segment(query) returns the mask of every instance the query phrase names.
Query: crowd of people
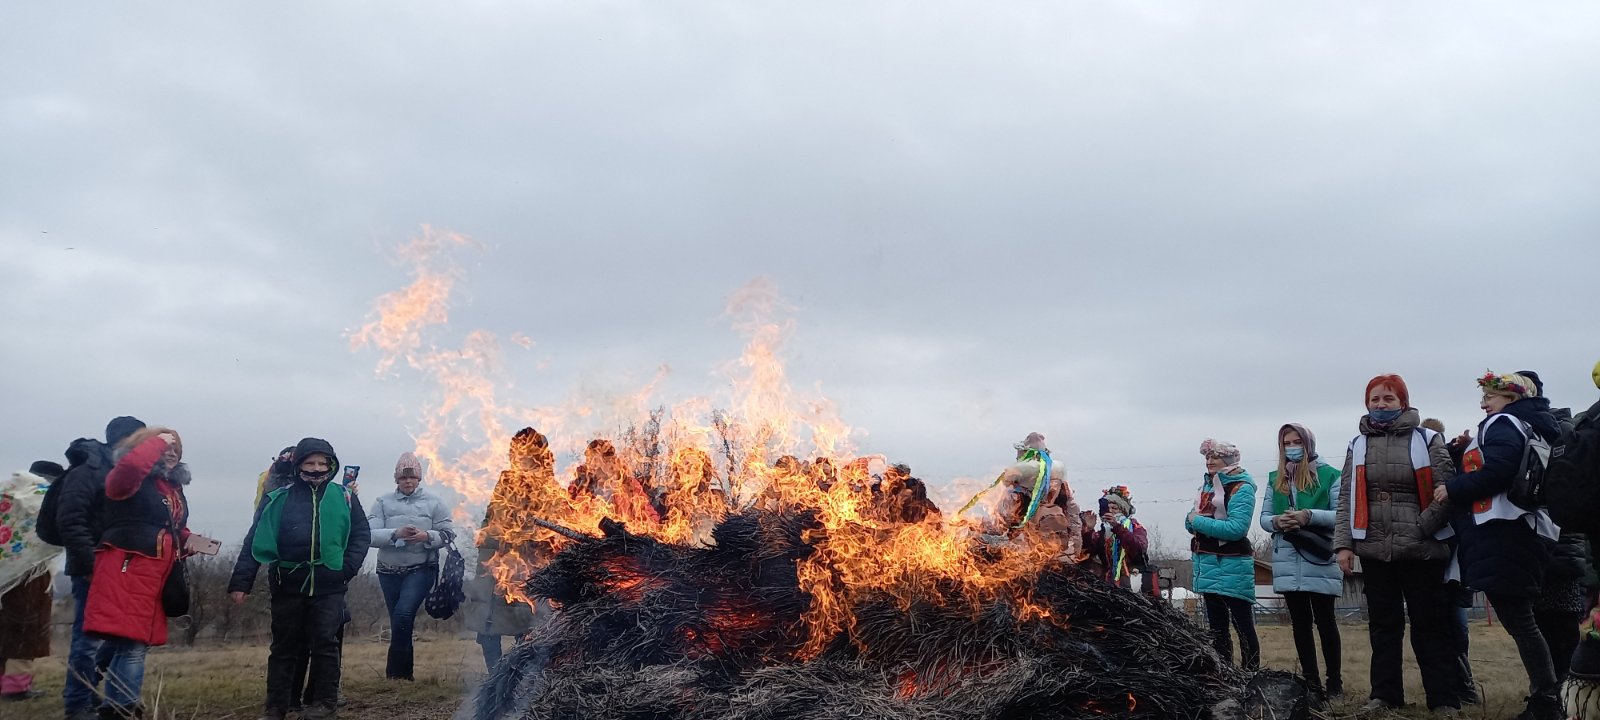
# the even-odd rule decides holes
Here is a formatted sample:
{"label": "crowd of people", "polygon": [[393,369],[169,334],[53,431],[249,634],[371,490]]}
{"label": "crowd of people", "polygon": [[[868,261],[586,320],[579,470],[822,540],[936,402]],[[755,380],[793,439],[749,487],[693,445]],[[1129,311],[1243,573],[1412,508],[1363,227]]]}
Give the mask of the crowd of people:
{"label": "crowd of people", "polygon": [[[1476,430],[1448,438],[1436,420],[1424,420],[1399,375],[1377,375],[1364,388],[1365,409],[1339,467],[1325,460],[1312,429],[1289,422],[1277,430],[1275,467],[1259,487],[1233,444],[1209,438],[1199,446],[1206,468],[1184,526],[1191,536],[1193,577],[1217,651],[1232,662],[1236,634],[1241,668],[1259,669],[1262,657],[1254,623],[1256,549],[1248,537],[1253,523],[1269,534],[1272,586],[1287,608],[1302,676],[1327,698],[1343,696],[1342,645],[1335,607],[1350,574],[1361,574],[1371,655],[1369,710],[1404,705],[1402,645],[1408,624],[1429,710],[1448,717],[1481,700],[1471,669],[1465,610],[1481,592],[1516,645],[1529,684],[1524,719],[1564,719],[1562,679],[1599,668],[1571,668],[1597,584],[1587,537],[1559,529],[1544,508],[1519,494],[1532,448],[1549,447],[1600,413],[1600,403],[1576,419],[1553,410],[1538,373],[1521,371],[1479,378],[1485,419]],[[83,438],[68,446],[66,466],[43,460],[12,476],[0,503],[0,699],[35,699],[29,660],[49,655],[51,569],[64,555],[74,609],[63,701],[67,719],[141,717],[146,652],[167,641],[167,619],[188,612],[184,557],[218,551],[219,542],[190,533],[182,439],[175,430],[120,416],[107,425],[104,442]],[[254,520],[238,552],[228,590],[234,603],[244,603],[265,568],[272,636],[265,681],[265,718],[333,718],[338,714],[347,589],[373,549],[391,629],[385,676],[400,681],[414,679],[413,634],[419,609],[441,586],[440,555],[458,541],[449,503],[424,486],[424,464],[409,451],[396,461],[393,488],[366,507],[329,441],[307,438],[282,450],[256,485]],[[549,604],[506,596],[494,571],[496,557],[509,550],[547,560],[557,548],[528,534],[502,537],[499,530],[526,525],[520,514],[557,492],[562,501],[600,500],[629,522],[686,522],[703,542],[715,517],[734,508],[704,452],[673,457],[674,487],[657,488],[630,472],[609,440],[591,441],[571,483],[560,486],[547,438],[530,427],[517,434],[477,539],[477,572],[467,586],[464,623],[476,635],[488,667],[499,662],[505,637],[524,636],[555,614]],[[1136,592],[1158,595],[1147,534],[1125,485],[1102,490],[1097,509],[1081,509],[1040,433],[1017,443],[1015,462],[996,478],[985,519],[972,524],[977,542],[1047,542],[1097,578]],[[943,514],[907,465],[888,465],[877,473],[784,457],[775,466],[828,491],[840,482],[870,498],[863,516],[885,523],[942,523]],[[751,500],[756,507],[784,501],[769,490]]]}
{"label": "crowd of people", "polygon": [[[1285,598],[1302,675],[1330,696],[1342,696],[1341,641],[1333,606],[1344,591],[1344,578],[1360,571],[1366,601],[1371,689],[1364,710],[1394,709],[1405,704],[1402,651],[1407,621],[1429,711],[1446,718],[1481,700],[1471,669],[1465,610],[1480,592],[1514,642],[1529,686],[1521,720],[1561,720],[1583,709],[1564,706],[1562,681],[1580,671],[1591,681],[1600,667],[1573,668],[1586,610],[1594,607],[1595,568],[1586,536],[1561,530],[1524,485],[1532,468],[1550,461],[1535,451],[1561,443],[1575,427],[1596,422],[1600,402],[1577,418],[1553,408],[1537,372],[1523,371],[1479,377],[1485,418],[1475,432],[1447,439],[1438,420],[1423,419],[1400,375],[1375,376],[1365,387],[1365,410],[1339,470],[1321,459],[1313,432],[1295,423],[1279,428],[1278,455],[1256,514],[1253,481],[1233,444],[1208,439],[1199,447],[1207,465],[1199,495],[1184,524],[1191,534],[1195,578],[1218,652],[1232,657],[1231,629],[1238,634],[1243,668],[1258,667],[1259,651],[1251,607],[1255,599],[1253,548],[1245,538],[1252,514],[1270,535],[1273,590]],[[1319,673],[1318,639],[1326,675]]]}

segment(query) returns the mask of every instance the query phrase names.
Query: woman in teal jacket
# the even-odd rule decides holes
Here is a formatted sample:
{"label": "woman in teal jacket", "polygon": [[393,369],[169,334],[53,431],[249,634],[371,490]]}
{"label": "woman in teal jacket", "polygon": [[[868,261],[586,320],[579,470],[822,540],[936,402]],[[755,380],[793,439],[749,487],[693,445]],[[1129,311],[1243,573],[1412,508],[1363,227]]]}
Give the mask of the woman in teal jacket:
{"label": "woman in teal jacket", "polygon": [[1253,549],[1247,536],[1255,508],[1255,485],[1250,475],[1239,466],[1240,453],[1233,444],[1206,439],[1200,447],[1207,469],[1195,506],[1188,515],[1184,526],[1193,536],[1191,544],[1195,588],[1204,598],[1208,621],[1217,651],[1231,663],[1233,658],[1229,627],[1230,618],[1240,637],[1242,668],[1253,671],[1259,668],[1260,654],[1253,618],[1253,606],[1255,598]]}
{"label": "woman in teal jacket", "polygon": [[1273,589],[1285,597],[1303,677],[1315,687],[1318,683],[1317,637],[1318,633],[1327,670],[1326,694],[1331,697],[1342,696],[1341,645],[1334,603],[1343,592],[1343,575],[1334,558],[1332,548],[1342,471],[1320,460],[1314,434],[1303,426],[1291,423],[1279,428],[1277,470],[1270,473],[1262,498],[1260,526],[1271,534]]}

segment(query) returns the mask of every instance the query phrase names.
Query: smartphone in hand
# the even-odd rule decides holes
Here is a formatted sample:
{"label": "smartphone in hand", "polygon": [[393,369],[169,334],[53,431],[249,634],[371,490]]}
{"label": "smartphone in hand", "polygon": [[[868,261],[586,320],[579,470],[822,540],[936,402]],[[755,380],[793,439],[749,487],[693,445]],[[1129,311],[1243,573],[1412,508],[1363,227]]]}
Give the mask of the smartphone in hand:
{"label": "smartphone in hand", "polygon": [[191,534],[185,544],[184,548],[187,552],[197,554],[214,555],[218,554],[221,548],[221,542],[198,534]]}

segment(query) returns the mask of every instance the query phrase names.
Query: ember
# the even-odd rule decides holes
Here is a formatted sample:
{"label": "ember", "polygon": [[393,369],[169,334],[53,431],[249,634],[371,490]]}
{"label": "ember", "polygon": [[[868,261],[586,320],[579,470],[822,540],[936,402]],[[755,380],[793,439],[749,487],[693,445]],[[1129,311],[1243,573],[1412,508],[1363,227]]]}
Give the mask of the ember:
{"label": "ember", "polygon": [[[714,529],[715,546],[679,546],[630,533],[622,525],[605,520],[601,537],[572,542],[528,582],[524,592],[561,603],[557,619],[517,646],[486,684],[478,706],[478,718],[812,718],[1195,717],[1243,687],[1243,678],[1212,651],[1203,632],[1165,604],[1099,582],[1069,565],[1047,565],[1020,581],[1032,590],[1014,597],[998,594],[976,607],[956,580],[942,579],[919,586],[913,577],[859,597],[848,626],[821,639],[803,618],[816,600],[801,584],[797,566],[819,551],[812,543],[815,512],[748,511],[725,518]],[[630,581],[619,583],[607,568],[626,568]]]}

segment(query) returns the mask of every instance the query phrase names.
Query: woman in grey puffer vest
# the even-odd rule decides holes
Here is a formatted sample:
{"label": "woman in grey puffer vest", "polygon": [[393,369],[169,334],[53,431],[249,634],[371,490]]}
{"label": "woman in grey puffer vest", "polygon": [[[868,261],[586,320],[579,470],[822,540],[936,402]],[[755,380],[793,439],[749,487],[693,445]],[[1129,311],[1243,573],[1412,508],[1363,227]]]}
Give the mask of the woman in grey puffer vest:
{"label": "woman in grey puffer vest", "polygon": [[378,549],[378,577],[390,618],[391,640],[387,659],[386,678],[413,680],[413,631],[417,612],[436,582],[438,575],[438,550],[455,539],[449,509],[442,499],[422,488],[422,466],[414,454],[406,451],[398,460],[395,471],[396,491],[382,496],[375,502],[369,514],[373,548]]}
{"label": "woman in grey puffer vest", "polygon": [[1368,712],[1404,706],[1403,643],[1409,618],[1411,640],[1429,710],[1444,716],[1458,712],[1460,682],[1456,643],[1446,631],[1444,584],[1451,551],[1441,539],[1449,518],[1449,503],[1434,501],[1434,490],[1455,476],[1443,436],[1420,427],[1421,415],[1410,403],[1408,389],[1400,375],[1386,374],[1372,378],[1365,389],[1367,413],[1359,421],[1359,434],[1350,443],[1342,470],[1333,544],[1343,573],[1352,575],[1356,556],[1361,559],[1364,591],[1368,603],[1371,695],[1363,710]]}

